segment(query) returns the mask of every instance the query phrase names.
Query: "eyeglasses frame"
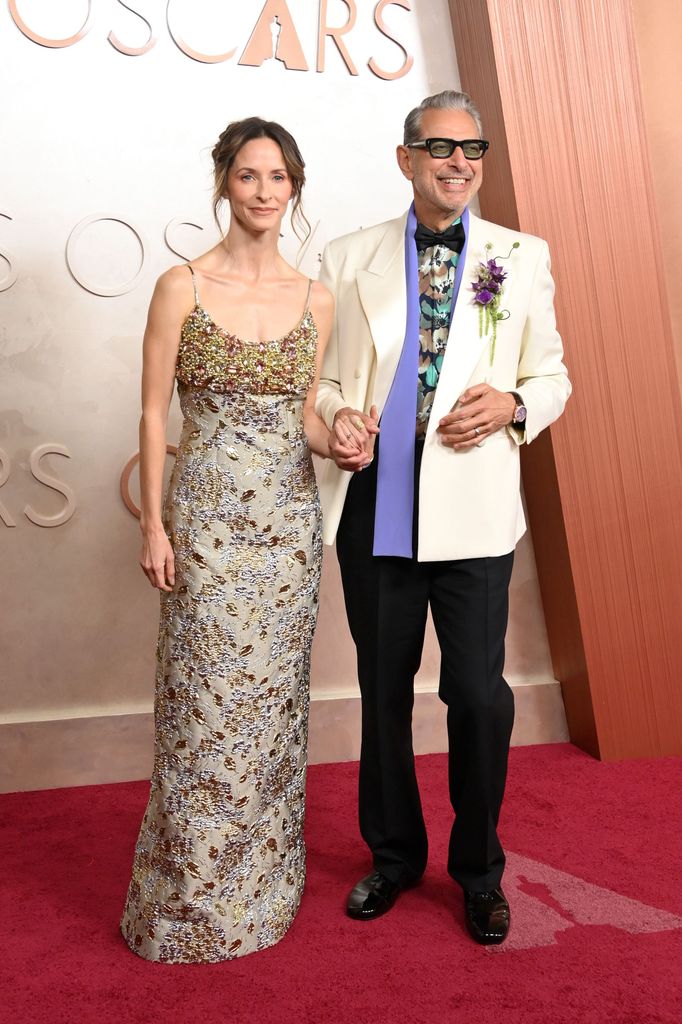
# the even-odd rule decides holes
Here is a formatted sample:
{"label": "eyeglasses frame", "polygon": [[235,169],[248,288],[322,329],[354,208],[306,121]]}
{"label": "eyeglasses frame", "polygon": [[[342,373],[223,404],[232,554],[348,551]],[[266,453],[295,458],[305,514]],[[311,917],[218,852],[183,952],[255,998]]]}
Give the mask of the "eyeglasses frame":
{"label": "eyeglasses frame", "polygon": [[[466,160],[477,160],[481,159],[487,151],[490,144],[488,140],[484,139],[470,139],[458,140],[447,138],[435,137],[416,142],[404,144],[406,148],[423,149],[428,150],[430,156],[434,159],[449,159],[458,147],[463,149],[465,144],[474,142],[483,145],[483,149],[479,157],[468,157],[464,154]],[[431,153],[431,143],[440,142],[452,143],[453,147],[450,153],[443,156],[438,156]]]}

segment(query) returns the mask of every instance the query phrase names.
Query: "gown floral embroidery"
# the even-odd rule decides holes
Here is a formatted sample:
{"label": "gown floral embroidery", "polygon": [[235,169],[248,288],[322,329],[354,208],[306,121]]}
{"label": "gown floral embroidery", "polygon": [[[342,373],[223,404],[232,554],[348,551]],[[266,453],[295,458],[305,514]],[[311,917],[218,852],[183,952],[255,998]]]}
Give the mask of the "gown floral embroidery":
{"label": "gown floral embroidery", "polygon": [[193,270],[196,305],[182,327],[176,374],[184,422],[175,464],[164,505],[164,522],[176,556],[176,582],[172,593],[162,593],[155,698],[155,756],[149,801],[136,846],[133,869],[121,927],[130,948],[146,959],[173,963],[222,961],[271,946],[284,936],[298,909],[305,879],[304,817],[310,650],[316,621],[322,552],[320,507],[309,448],[303,430],[303,401],[314,379],[317,332],[308,304],[298,325],[285,336],[267,343],[247,342],[218,327],[200,304]]}

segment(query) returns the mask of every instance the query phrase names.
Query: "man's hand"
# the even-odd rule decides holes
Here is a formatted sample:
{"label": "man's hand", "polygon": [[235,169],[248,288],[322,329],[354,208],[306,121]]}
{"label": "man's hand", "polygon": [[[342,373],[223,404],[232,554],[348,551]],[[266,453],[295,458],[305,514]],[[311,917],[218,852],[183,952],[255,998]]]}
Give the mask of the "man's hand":
{"label": "man's hand", "polygon": [[481,444],[486,437],[512,422],[516,403],[514,397],[511,393],[500,391],[484,383],[469,387],[460,397],[453,407],[452,411],[441,419],[438,428],[442,443],[458,450],[469,448]]}
{"label": "man's hand", "polygon": [[379,433],[377,408],[373,405],[368,415],[346,406],[335,413],[333,426],[329,436],[329,445],[330,455],[340,469],[356,472],[367,467],[372,462],[376,435]]}

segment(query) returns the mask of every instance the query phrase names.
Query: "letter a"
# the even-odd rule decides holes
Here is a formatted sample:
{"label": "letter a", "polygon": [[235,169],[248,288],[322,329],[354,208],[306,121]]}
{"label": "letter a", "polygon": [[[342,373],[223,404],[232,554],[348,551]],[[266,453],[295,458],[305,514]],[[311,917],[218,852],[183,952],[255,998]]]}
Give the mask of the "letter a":
{"label": "letter a", "polygon": [[261,66],[266,59],[272,57],[273,39],[270,26],[274,19],[278,19],[281,29],[277,45],[276,56],[290,70],[309,71],[308,67],[286,0],[267,0],[240,60],[239,65]]}

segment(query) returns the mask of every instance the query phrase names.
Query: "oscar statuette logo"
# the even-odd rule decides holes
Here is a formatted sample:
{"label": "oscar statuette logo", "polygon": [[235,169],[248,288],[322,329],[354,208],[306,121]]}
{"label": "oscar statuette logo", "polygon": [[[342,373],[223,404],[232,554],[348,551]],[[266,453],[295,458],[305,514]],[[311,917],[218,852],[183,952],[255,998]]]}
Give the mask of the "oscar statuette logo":
{"label": "oscar statuette logo", "polygon": [[[259,67],[269,60],[279,61],[290,71],[310,71],[310,63],[306,58],[299,34],[287,0],[266,0],[237,62],[241,66]],[[337,0],[346,7],[346,20],[335,25],[336,17],[328,15],[329,0],[305,0],[306,17],[316,18],[317,48],[314,64],[318,73],[325,72],[327,43],[332,40],[347,71],[353,76],[360,74],[350,52],[350,39],[358,20],[358,0]],[[71,3],[64,13],[64,35],[49,35],[28,21],[44,22],[44,12],[32,10],[20,12],[18,0],[8,0],[9,11],[15,25],[26,38],[42,47],[62,50],[78,43],[91,31],[93,17],[92,0],[83,0],[83,13],[75,14]],[[216,53],[206,53],[189,43],[185,37],[188,32],[187,21],[189,15],[206,31],[205,19],[191,4],[191,0],[167,0],[165,7],[165,22],[169,37],[181,53],[199,63],[209,65],[232,61],[240,47],[235,45]],[[412,13],[411,0],[380,0],[374,6],[371,14],[374,27],[402,51],[404,61],[396,70],[390,71],[381,68],[373,56],[366,63],[373,75],[387,82],[405,76],[413,67],[413,58],[388,26],[384,16],[387,9],[393,7]],[[125,32],[110,30],[105,38],[117,52],[130,57],[142,57],[157,45],[158,37],[152,21],[127,0],[109,0],[119,10],[123,8],[146,26],[147,38],[141,45],[131,45],[122,38]],[[370,4],[360,4],[361,15],[366,18]],[[49,11],[49,25],[55,23],[55,7]],[[183,14],[185,27],[182,33],[176,26]]]}

